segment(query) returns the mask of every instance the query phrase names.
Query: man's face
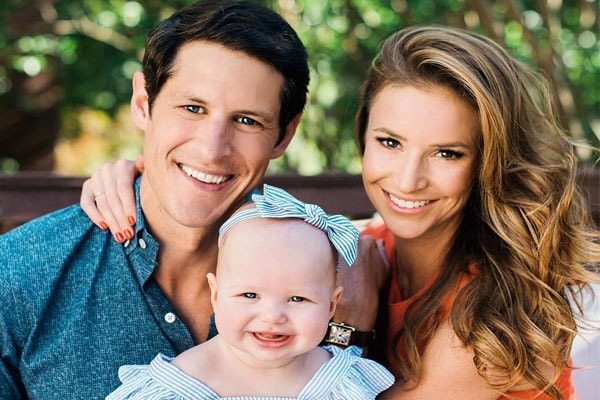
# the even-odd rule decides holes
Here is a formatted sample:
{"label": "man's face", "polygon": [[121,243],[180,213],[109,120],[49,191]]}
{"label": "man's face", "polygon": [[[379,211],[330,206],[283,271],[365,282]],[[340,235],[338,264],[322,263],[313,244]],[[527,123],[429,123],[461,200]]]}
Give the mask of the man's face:
{"label": "man's face", "polygon": [[278,145],[280,101],[283,78],[281,74],[269,65],[247,55],[210,42],[196,41],[184,45],[179,50],[170,76],[156,98],[150,115],[141,73],[134,78],[134,94],[132,100],[132,113],[137,125],[145,131],[144,153],[145,167],[141,185],[142,205],[151,225],[161,221],[192,228],[210,227],[216,223],[253,188],[262,180],[269,160],[282,154],[295,130],[297,119],[289,125],[283,141]]}

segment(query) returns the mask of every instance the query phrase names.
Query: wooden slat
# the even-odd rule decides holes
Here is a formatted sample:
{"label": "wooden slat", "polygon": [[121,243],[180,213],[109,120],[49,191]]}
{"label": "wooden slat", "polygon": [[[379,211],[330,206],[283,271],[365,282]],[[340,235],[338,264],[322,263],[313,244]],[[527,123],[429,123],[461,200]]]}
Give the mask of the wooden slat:
{"label": "wooden slat", "polygon": [[[25,172],[12,175],[0,175],[0,233],[36,217],[79,201],[80,190],[85,177],[61,176],[49,173],[31,172]],[[374,210],[363,190],[361,178],[359,175],[338,174],[324,174],[310,177],[295,175],[282,175],[270,176],[265,179],[267,183],[284,188],[303,201],[319,204],[328,212],[343,214],[354,219],[368,218],[373,214]],[[579,182],[587,195],[590,206],[591,215],[600,227],[600,168],[583,169],[579,176]]]}

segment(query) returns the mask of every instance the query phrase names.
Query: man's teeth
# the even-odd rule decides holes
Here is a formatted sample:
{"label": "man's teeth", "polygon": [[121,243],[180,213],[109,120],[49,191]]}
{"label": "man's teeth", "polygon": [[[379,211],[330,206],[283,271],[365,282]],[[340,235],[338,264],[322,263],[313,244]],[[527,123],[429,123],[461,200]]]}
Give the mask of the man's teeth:
{"label": "man's teeth", "polygon": [[219,184],[225,182],[228,178],[228,176],[223,176],[213,175],[207,174],[189,167],[185,165],[181,165],[181,169],[189,176],[194,178],[204,183]]}
{"label": "man's teeth", "polygon": [[398,207],[410,209],[419,208],[424,206],[430,203],[430,200],[416,201],[412,201],[400,199],[390,194],[390,198],[394,204],[398,206]]}

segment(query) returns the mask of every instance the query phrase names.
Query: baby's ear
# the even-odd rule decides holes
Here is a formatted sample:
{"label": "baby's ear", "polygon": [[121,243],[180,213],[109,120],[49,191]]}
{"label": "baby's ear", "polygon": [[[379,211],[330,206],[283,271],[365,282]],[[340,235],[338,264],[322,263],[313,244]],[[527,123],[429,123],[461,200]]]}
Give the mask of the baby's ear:
{"label": "baby's ear", "polygon": [[217,300],[217,286],[216,277],[214,273],[208,273],[206,276],[209,286],[211,292],[211,296],[210,298],[213,309],[214,310]]}
{"label": "baby's ear", "polygon": [[341,286],[337,286],[334,290],[334,291],[331,298],[330,305],[330,319],[334,314],[338,304],[341,299],[343,292],[343,287]]}

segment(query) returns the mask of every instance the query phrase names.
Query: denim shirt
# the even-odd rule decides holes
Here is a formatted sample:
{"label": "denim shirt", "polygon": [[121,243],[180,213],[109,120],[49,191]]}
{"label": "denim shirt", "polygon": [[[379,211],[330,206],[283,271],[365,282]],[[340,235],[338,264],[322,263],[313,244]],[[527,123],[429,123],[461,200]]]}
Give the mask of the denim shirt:
{"label": "denim shirt", "polygon": [[[91,222],[77,204],[39,218],[0,236],[0,399],[102,399],[120,384],[117,373],[119,366],[126,364],[147,364],[159,353],[174,356],[194,345],[192,336],[158,286],[152,274],[157,264],[159,244],[146,229],[139,199],[139,178],[136,182],[137,218],[134,240],[121,244],[116,243],[108,232],[102,231]],[[211,317],[209,338],[217,333]]]}

